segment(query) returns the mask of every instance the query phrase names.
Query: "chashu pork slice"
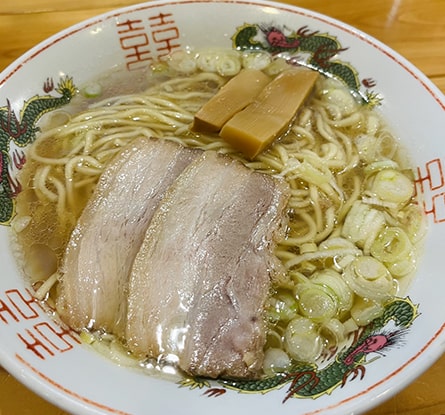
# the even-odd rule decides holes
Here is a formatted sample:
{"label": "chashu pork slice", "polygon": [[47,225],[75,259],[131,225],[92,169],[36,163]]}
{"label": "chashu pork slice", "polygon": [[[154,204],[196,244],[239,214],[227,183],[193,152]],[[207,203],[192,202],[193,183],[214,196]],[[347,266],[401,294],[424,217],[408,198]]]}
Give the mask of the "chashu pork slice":
{"label": "chashu pork slice", "polygon": [[62,267],[62,275],[57,305],[57,309],[63,321],[71,327],[78,330],[83,328],[102,329],[121,335],[125,327],[126,311],[126,293],[131,266],[144,238],[145,232],[154,212],[168,187],[191,161],[200,154],[200,150],[192,150],[168,141],[150,138],[139,138],[123,148],[102,173],[95,191],[81,215],[68,243]]}
{"label": "chashu pork slice", "polygon": [[210,151],[205,153],[187,167],[167,192],[151,222],[140,250],[136,256],[130,278],[126,338],[130,350],[137,355],[177,360],[178,367],[192,375],[211,377],[252,378],[258,376],[263,362],[263,350],[265,338],[264,305],[270,289],[271,274],[275,269],[277,260],[273,253],[274,242],[281,231],[288,191],[287,185],[267,175],[252,171],[238,162]]}

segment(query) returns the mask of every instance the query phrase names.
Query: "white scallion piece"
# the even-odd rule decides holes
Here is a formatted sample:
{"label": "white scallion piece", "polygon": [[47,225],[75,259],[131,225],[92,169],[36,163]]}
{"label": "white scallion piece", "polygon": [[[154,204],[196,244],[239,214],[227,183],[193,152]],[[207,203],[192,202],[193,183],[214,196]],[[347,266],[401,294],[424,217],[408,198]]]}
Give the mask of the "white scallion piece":
{"label": "white scallion piece", "polygon": [[289,323],[286,329],[284,337],[284,344],[287,352],[294,360],[309,362],[314,362],[320,355],[322,351],[323,345],[322,339],[317,330],[317,326],[308,318],[298,316]]}
{"label": "white scallion piece", "polygon": [[370,256],[363,256],[357,258],[348,265],[343,274],[344,279],[351,289],[360,297],[378,301],[383,301],[390,298],[395,295],[397,286],[396,285],[391,274],[382,262]]}

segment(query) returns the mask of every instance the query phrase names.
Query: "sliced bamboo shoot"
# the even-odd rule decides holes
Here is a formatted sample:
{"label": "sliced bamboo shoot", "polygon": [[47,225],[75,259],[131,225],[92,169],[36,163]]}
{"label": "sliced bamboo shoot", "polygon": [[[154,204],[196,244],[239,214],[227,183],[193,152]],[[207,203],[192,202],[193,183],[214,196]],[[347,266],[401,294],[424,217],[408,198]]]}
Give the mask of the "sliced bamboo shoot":
{"label": "sliced bamboo shoot", "polygon": [[253,102],[243,110],[235,114],[223,127],[220,132],[220,136],[238,150],[245,154],[248,158],[253,159],[279,136],[287,131],[297,112],[311,92],[318,77],[318,72],[303,68],[295,68],[283,72],[268,84]]}
{"label": "sliced bamboo shoot", "polygon": [[204,132],[218,132],[227,121],[235,114],[243,109],[250,104],[270,81],[269,77],[259,70],[253,69],[245,69],[241,71],[219,90],[216,95],[209,100],[195,115],[192,130]]}

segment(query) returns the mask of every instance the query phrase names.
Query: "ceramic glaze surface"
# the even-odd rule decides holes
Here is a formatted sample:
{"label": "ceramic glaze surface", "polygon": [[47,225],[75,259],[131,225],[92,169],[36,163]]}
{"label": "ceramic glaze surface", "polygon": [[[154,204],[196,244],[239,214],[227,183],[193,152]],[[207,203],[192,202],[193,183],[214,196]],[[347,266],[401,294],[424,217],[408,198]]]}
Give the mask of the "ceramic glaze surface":
{"label": "ceramic glaze surface", "polygon": [[[376,403],[382,394],[393,393],[412,380],[443,353],[445,309],[440,308],[445,282],[441,275],[441,250],[444,240],[445,213],[444,204],[443,141],[445,100],[440,91],[420,72],[402,57],[376,40],[348,26],[320,14],[278,3],[260,2],[188,1],[160,2],[137,5],[99,16],[70,28],[37,46],[0,74],[0,234],[2,273],[0,284],[0,362],[10,372],[22,378],[24,383],[68,411],[78,414],[134,414],[179,412],[182,408],[193,408],[193,413],[236,414],[251,411],[291,414],[342,414],[365,410]],[[148,376],[143,372],[119,366],[99,355],[81,342],[78,334],[61,326],[41,304],[34,300],[32,291],[18,271],[9,239],[10,223],[15,211],[15,198],[22,188],[17,176],[26,161],[26,148],[39,134],[37,123],[43,115],[68,103],[79,86],[110,68],[124,65],[131,72],[175,51],[186,48],[218,47],[243,49],[253,47],[274,53],[286,51],[295,60],[340,80],[362,99],[364,104],[377,107],[389,121],[411,156],[415,169],[416,190],[429,223],[424,254],[413,283],[406,296],[387,305],[384,315],[373,325],[362,329],[348,346],[324,365],[309,365],[285,376],[276,376],[263,382],[185,381],[177,383]]]}

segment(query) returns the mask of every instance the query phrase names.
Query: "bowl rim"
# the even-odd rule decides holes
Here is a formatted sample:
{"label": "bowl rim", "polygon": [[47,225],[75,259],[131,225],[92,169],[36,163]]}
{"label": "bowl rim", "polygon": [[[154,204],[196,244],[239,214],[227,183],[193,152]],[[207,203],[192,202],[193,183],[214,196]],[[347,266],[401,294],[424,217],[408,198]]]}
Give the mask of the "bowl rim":
{"label": "bowl rim", "polygon": [[[442,109],[445,110],[445,96],[438,86],[419,69],[399,53],[372,36],[342,21],[306,8],[276,1],[261,0],[154,0],[114,9],[83,20],[56,33],[38,43],[15,60],[0,72],[0,91],[10,78],[25,65],[54,45],[73,35],[90,27],[129,12],[135,12],[167,5],[182,4],[210,3],[215,4],[225,3],[229,4],[264,5],[277,8],[283,11],[298,11],[305,16],[313,17],[322,22],[331,25],[356,37],[370,45],[393,60],[419,82],[428,92]],[[350,409],[355,410],[366,411],[385,401],[398,393],[434,364],[445,352],[445,321],[433,338],[428,341],[414,356],[395,372],[390,377],[396,376],[402,371],[406,374],[399,382],[368,401],[355,401]],[[81,411],[76,413],[88,415],[98,413],[92,406],[82,405],[79,401],[72,398],[53,386],[34,373],[24,372],[23,367],[18,365],[11,355],[0,348],[0,362],[7,371],[34,392],[53,404],[66,410],[72,410]],[[359,395],[365,394],[387,382],[389,378],[385,378],[370,387]],[[322,408],[321,412],[342,405],[342,401]],[[417,365],[410,364],[412,360],[417,360]],[[357,398],[357,394],[346,399]]]}

